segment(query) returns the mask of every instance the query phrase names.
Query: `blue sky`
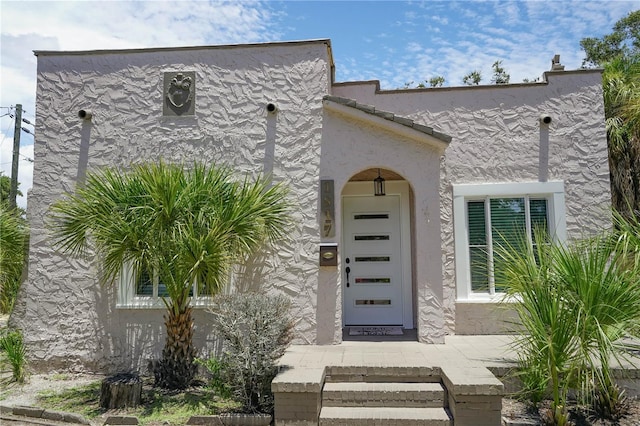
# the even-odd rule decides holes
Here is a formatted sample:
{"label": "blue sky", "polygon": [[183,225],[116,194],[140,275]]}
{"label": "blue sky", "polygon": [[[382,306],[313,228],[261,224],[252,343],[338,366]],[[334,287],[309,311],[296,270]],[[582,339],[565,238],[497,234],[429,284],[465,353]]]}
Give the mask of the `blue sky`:
{"label": "blue sky", "polygon": [[[357,1],[244,1],[238,2],[174,0],[170,2],[156,1],[10,1],[0,0],[0,106],[9,107],[19,103],[23,104],[26,118],[34,122],[36,65],[32,50],[85,50],[226,44],[330,38],[336,66],[336,81],[380,80],[383,88],[392,89],[401,87],[408,82],[416,84],[436,75],[444,76],[448,86],[460,85],[463,76],[473,70],[481,71],[484,83],[489,83],[492,63],[500,59],[514,83],[534,79],[550,68],[550,61],[554,54],[561,54],[561,62],[569,69],[579,68],[584,55],[579,46],[580,38],[608,34],[614,23],[631,11],[640,9],[640,1]],[[10,175],[13,123],[8,115],[0,119],[0,170]],[[19,180],[24,194],[31,186],[33,164],[26,159],[33,158],[33,136],[23,133]],[[6,114],[9,109],[1,108],[0,115]],[[18,203],[24,207],[27,201],[23,198]]]}

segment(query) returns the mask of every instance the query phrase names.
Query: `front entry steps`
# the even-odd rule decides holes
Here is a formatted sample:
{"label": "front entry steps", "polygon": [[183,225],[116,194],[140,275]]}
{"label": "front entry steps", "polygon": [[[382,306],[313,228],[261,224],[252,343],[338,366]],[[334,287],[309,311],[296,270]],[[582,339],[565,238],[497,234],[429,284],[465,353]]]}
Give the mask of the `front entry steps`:
{"label": "front entry steps", "polygon": [[322,390],[322,407],[319,418],[319,426],[350,425],[356,426],[373,425],[404,425],[451,426],[452,422],[447,409],[447,399],[445,391],[437,376],[431,375],[426,376],[406,374],[399,374],[394,378],[386,372],[382,375],[366,374],[346,376],[334,370],[334,376],[327,375],[325,384]]}
{"label": "front entry steps", "polygon": [[[376,345],[363,347],[377,350],[369,353],[363,351],[357,356],[364,358],[358,364],[339,362],[329,364],[315,358],[313,364],[305,367],[284,368],[271,383],[275,401],[275,426],[393,425],[470,426],[500,426],[504,386],[485,366],[450,362],[440,366],[432,364],[398,362],[399,366],[387,365],[394,361],[391,354],[381,354]],[[327,353],[336,348],[322,348]],[[369,360],[363,360],[368,355],[373,357]]]}

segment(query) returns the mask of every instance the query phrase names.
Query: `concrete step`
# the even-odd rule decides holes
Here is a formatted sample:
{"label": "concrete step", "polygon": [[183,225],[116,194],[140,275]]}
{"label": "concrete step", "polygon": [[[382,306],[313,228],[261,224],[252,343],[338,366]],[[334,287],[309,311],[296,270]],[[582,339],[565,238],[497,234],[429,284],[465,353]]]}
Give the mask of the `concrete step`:
{"label": "concrete step", "polygon": [[425,382],[441,382],[441,368],[425,366],[405,367],[362,366],[331,366],[327,368],[325,382]]}
{"label": "concrete step", "polygon": [[323,407],[320,414],[319,423],[320,426],[393,426],[452,426],[452,422],[448,414],[444,408],[388,407]]}
{"label": "concrete step", "polygon": [[349,382],[345,383],[325,383],[322,394],[322,407],[441,407],[446,407],[444,389],[440,383],[382,383],[360,382]]}

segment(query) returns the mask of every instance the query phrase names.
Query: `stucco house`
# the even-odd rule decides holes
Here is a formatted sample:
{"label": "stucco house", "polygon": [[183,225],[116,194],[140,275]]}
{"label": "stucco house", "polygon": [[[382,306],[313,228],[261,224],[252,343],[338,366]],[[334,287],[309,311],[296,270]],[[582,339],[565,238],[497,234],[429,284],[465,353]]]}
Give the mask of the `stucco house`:
{"label": "stucco house", "polygon": [[[330,40],[177,48],[70,52],[36,51],[38,62],[34,183],[29,198],[30,241],[28,279],[23,285],[11,322],[24,330],[34,370],[64,368],[107,371],[142,366],[160,354],[164,342],[162,290],[158,285],[138,286],[125,272],[115,288],[102,288],[96,279],[100,258],[70,259],[52,248],[46,222],[49,205],[83,181],[87,171],[107,166],[125,167],[147,159],[189,163],[196,159],[231,165],[241,174],[267,174],[291,187],[295,225],[290,239],[239,269],[233,280],[233,286],[286,294],[295,302],[298,344],[331,345],[348,338],[350,326],[398,326],[420,343],[442,343],[446,335],[505,333],[504,312],[495,309],[502,287],[493,274],[493,254],[499,235],[520,229],[529,235],[535,226],[543,226],[555,240],[579,238],[610,226],[610,188],[600,70],[567,71],[557,63],[536,83],[382,91],[376,81],[335,82]],[[195,344],[206,350],[215,346],[207,312],[196,308]],[[208,298],[195,296],[194,306],[205,308]]]}

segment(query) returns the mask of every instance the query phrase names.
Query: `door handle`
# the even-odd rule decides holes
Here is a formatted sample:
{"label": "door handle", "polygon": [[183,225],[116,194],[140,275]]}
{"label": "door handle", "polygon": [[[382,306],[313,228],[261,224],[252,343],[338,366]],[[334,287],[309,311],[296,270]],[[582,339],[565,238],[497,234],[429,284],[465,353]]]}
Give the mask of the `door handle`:
{"label": "door handle", "polygon": [[348,265],[345,270],[346,274],[346,287],[350,287],[349,279],[349,275],[351,271],[350,267]]}

